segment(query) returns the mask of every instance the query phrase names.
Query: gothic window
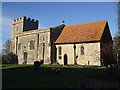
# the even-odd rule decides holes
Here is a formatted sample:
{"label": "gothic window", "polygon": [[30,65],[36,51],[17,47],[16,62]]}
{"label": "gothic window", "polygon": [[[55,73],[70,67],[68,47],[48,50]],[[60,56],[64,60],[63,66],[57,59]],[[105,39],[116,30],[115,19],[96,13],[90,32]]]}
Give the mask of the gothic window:
{"label": "gothic window", "polygon": [[81,55],[84,55],[84,48],[85,47],[81,46],[80,51],[81,51]]}
{"label": "gothic window", "polygon": [[18,50],[21,50],[21,43],[18,43]]}
{"label": "gothic window", "polygon": [[58,47],[58,58],[61,59],[62,55],[62,48],[60,47]]}
{"label": "gothic window", "polygon": [[32,40],[30,42],[30,50],[34,50],[35,46],[35,42],[36,41]]}

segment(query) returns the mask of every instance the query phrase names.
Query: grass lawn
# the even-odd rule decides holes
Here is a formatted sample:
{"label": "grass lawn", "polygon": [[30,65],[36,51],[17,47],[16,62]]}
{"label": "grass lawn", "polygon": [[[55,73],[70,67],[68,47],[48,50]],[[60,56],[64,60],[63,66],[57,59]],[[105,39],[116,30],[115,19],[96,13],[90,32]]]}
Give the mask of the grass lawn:
{"label": "grass lawn", "polygon": [[[116,71],[110,72],[103,67],[89,66],[67,66],[49,65],[43,65],[42,68],[42,72],[35,72],[34,69],[33,65],[17,65],[7,64],[3,64],[2,67],[2,88],[70,88],[74,87],[78,88],[82,88],[86,87],[91,88],[91,87],[100,88],[98,87],[120,88],[120,71]],[[52,70],[52,68],[59,68],[62,70],[58,73],[54,73]]]}

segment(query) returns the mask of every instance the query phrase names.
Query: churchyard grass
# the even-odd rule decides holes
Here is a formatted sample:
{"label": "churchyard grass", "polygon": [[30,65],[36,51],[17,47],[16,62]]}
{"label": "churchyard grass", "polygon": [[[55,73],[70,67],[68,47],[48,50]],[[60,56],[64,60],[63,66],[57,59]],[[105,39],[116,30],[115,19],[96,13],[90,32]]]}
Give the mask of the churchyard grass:
{"label": "churchyard grass", "polygon": [[[42,71],[40,72],[35,72],[34,69],[33,65],[19,65],[7,64],[3,64],[2,67],[2,88],[64,88],[69,87],[67,88],[76,87],[94,87],[97,85],[94,83],[98,83],[100,84],[98,87],[104,87],[104,84],[103,86],[102,81],[107,84],[107,87],[112,86],[109,84],[114,84],[113,88],[114,87],[119,87],[120,83],[120,79],[119,81],[120,76],[120,72],[115,71],[111,72],[110,72],[104,68],[106,67],[90,66],[69,66],[51,65],[42,65]],[[61,71],[57,73],[53,72],[52,69],[54,68],[59,68]],[[100,82],[98,82],[99,80]],[[101,82],[101,84],[100,83]]]}

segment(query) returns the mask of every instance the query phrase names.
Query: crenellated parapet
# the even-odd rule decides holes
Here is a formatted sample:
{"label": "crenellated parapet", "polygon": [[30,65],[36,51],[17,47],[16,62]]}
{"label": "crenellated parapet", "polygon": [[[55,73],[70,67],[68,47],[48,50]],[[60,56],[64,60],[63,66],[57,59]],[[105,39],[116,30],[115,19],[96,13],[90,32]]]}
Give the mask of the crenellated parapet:
{"label": "crenellated parapet", "polygon": [[29,22],[38,23],[38,20],[33,19],[29,18],[25,18],[25,20]]}
{"label": "crenellated parapet", "polygon": [[13,20],[12,23],[14,24],[25,21],[26,22],[36,23],[37,25],[38,22],[39,21],[31,18],[28,18],[25,16],[21,17],[18,18]]}
{"label": "crenellated parapet", "polygon": [[[33,18],[28,18],[24,16],[22,17],[18,17],[20,18],[15,19],[12,21],[13,29],[17,29],[15,30],[21,32],[32,30],[38,29],[38,20],[32,19]],[[17,30],[18,29],[20,30]]]}
{"label": "crenellated parapet", "polygon": [[23,32],[28,31],[34,30],[38,29],[38,20],[37,20],[30,18],[25,17],[27,16],[23,16],[18,18],[17,18],[12,21],[12,41],[11,39],[12,42],[11,47],[11,51],[17,54],[17,46],[19,38],[18,38]]}
{"label": "crenellated parapet", "polygon": [[23,17],[19,17],[19,18],[13,20],[12,23],[12,24],[16,24],[20,22],[22,22],[27,19],[26,18],[24,15]]}

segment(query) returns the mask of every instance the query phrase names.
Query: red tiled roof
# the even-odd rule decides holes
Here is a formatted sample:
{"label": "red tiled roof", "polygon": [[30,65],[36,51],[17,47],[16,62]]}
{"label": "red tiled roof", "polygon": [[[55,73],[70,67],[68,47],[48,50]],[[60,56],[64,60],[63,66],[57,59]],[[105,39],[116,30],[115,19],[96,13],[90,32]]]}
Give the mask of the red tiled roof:
{"label": "red tiled roof", "polygon": [[59,37],[57,39],[55,43],[67,43],[82,42],[95,41],[99,41],[101,39],[104,29],[106,25],[107,21],[101,21],[99,22],[94,22],[83,24],[73,25],[69,26],[65,26]]}

